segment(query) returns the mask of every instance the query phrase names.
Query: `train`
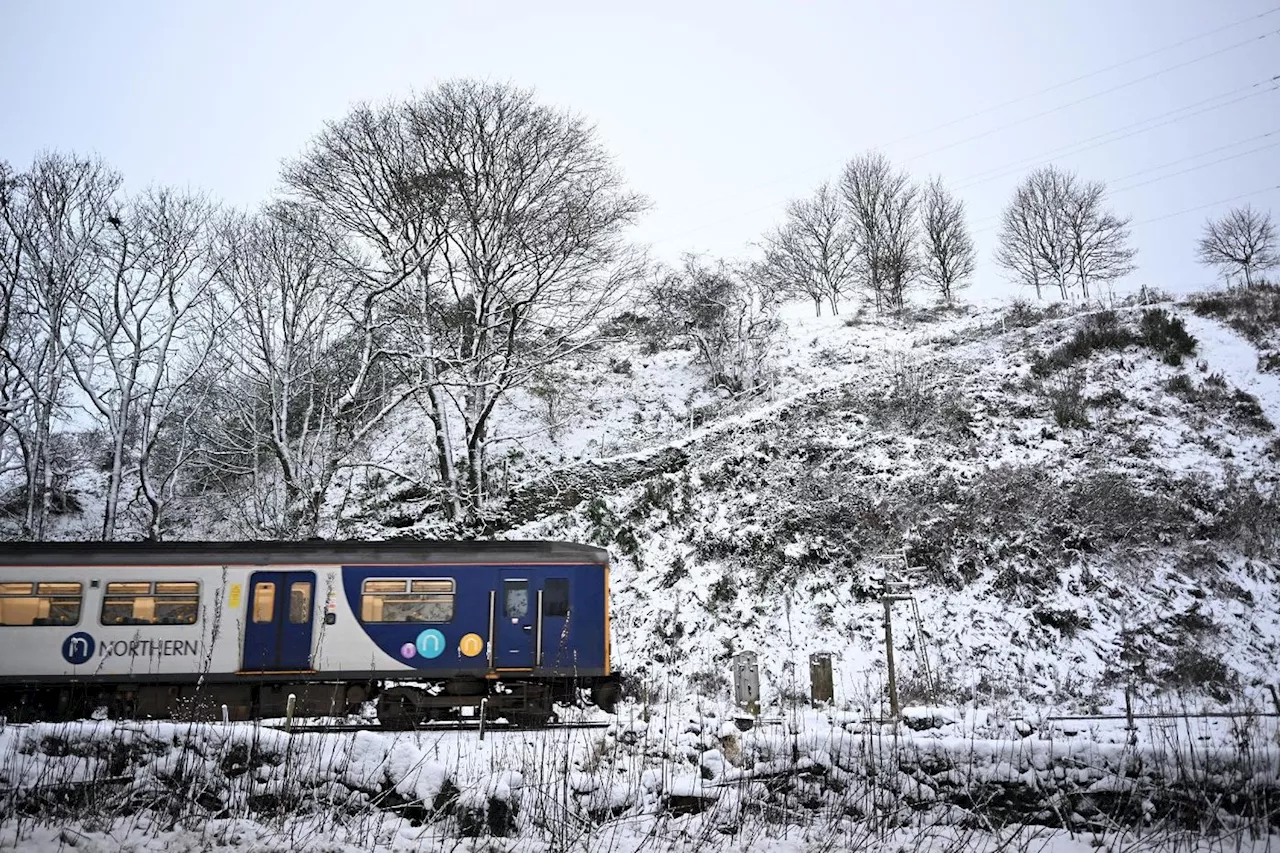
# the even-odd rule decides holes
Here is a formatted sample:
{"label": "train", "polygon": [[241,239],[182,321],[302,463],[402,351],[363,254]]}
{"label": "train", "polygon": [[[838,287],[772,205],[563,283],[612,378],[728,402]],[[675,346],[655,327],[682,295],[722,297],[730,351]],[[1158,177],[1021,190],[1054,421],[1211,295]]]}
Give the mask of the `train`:
{"label": "train", "polygon": [[372,701],[382,727],[398,728],[471,715],[535,726],[554,719],[555,704],[592,704],[612,714],[623,695],[621,673],[612,667],[608,551],[591,545],[544,541],[398,541],[184,542],[33,542],[0,544],[0,715],[12,721],[80,718],[93,715],[127,718],[249,719],[360,714]]}

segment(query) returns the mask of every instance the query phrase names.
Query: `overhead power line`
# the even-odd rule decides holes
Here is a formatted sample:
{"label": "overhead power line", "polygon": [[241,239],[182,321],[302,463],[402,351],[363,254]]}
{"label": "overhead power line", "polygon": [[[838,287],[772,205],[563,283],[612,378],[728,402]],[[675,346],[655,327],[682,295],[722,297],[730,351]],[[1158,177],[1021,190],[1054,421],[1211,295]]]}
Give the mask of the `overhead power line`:
{"label": "overhead power line", "polygon": [[[998,111],[1066,87],[1233,29],[1258,21],[1280,12],[1280,5],[1257,14],[1238,19],[1230,23],[1194,35],[1156,49],[1051,85],[1030,93],[990,106],[934,126],[882,143],[877,147],[886,147],[919,138]],[[1274,34],[1267,33],[1220,50],[1156,72],[1145,79],[1200,61]],[[802,175],[797,172],[750,187],[751,191],[769,188]],[[724,221],[731,221],[736,215],[726,219],[700,225],[688,231],[660,238],[654,242],[665,242]],[[719,196],[712,203],[744,197],[740,192],[730,196]],[[786,202],[772,202],[766,206],[749,212],[772,208]],[[1139,80],[1123,84],[1119,88],[1136,84]],[[1099,97],[1103,92],[1088,97]]]}
{"label": "overhead power line", "polygon": [[1261,188],[1232,197],[1185,209],[1171,213],[1137,222],[1132,224],[1139,225],[1148,224],[1194,212],[1219,205],[1225,204],[1264,193],[1280,190],[1280,184]]}
{"label": "overhead power line", "polygon": [[[1161,182],[1225,162],[1280,146],[1280,140],[1269,144],[1220,158],[1182,170],[1138,183],[1109,190],[1110,194],[1120,194],[1132,190]],[[1239,141],[1194,155],[1108,182],[1117,183],[1127,179],[1156,171],[1232,147],[1280,134],[1280,130],[1275,130],[1252,138]],[[973,234],[984,233],[994,230],[996,222],[1003,216],[998,214],[977,219],[972,224],[980,227],[973,228]]]}
{"label": "overhead power line", "polygon": [[1033,92],[969,114],[922,131],[915,132],[885,144],[893,145],[941,130],[1041,96],[1048,93],[1166,52],[1280,12],[1280,7],[1274,7],[1266,11],[1199,34],[1149,52],[1087,73]]}
{"label": "overhead power line", "polygon": [[[1278,75],[1230,91],[1086,138],[1016,162],[986,170],[959,181],[953,186],[957,191],[970,188],[1026,169],[1045,164],[1055,157],[1078,154],[1121,141],[1254,98],[1279,91],[1274,85],[1280,79]],[[1248,93],[1221,103],[1212,103],[1242,92]],[[1176,115],[1188,110],[1196,110],[1183,115]]]}
{"label": "overhead power line", "polygon": [[[1280,140],[1267,145],[1217,159],[1207,163],[1185,169],[1163,176],[1131,185],[1122,187],[1112,192],[1121,193],[1173,178],[1249,155],[1280,146]],[[1269,136],[1274,134],[1265,134]]]}
{"label": "overhead power line", "polygon": [[1026,123],[1138,84],[1257,42],[1280,33],[1279,29],[1231,45],[1128,81],[1091,94],[1067,103],[1017,120],[966,138],[931,150],[922,154],[907,158],[908,162],[964,144],[981,139]]}

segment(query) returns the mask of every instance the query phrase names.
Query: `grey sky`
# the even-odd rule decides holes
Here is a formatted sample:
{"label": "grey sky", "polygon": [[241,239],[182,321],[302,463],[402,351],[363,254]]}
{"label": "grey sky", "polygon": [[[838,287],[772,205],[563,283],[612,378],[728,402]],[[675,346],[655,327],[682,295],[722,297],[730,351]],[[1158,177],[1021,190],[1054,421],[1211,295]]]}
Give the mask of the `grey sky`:
{"label": "grey sky", "polygon": [[[1087,0],[952,2],[650,2],[637,4],[472,2],[77,2],[0,0],[0,156],[21,168],[43,147],[96,152],[122,171],[132,188],[156,182],[203,188],[232,204],[255,205],[273,191],[279,161],[298,152],[325,120],[338,117],[356,100],[395,97],[450,76],[479,76],[534,87],[544,101],[576,110],[592,120],[634,186],[656,203],[636,235],[670,260],[686,249],[740,257],[779,218],[786,199],[806,193],[859,151],[878,146],[921,179],[940,172],[967,202],[982,256],[975,296],[1013,291],[990,262],[996,217],[1024,169],[976,184],[966,179],[1033,163],[1038,156],[1234,90],[1248,99],[1080,153],[1050,158],[1091,178],[1118,179],[1203,152],[1221,151],[1114,184],[1113,206],[1134,217],[1140,269],[1132,281],[1179,291],[1213,278],[1194,263],[1194,241],[1205,218],[1230,204],[1145,223],[1174,212],[1280,184],[1280,146],[1125,191],[1120,188],[1280,142],[1280,91],[1269,85],[1244,88],[1280,74],[1280,16],[1277,0]],[[1254,16],[1263,17],[1013,105],[929,133],[936,126]],[[1280,190],[1241,199],[1280,213]],[[1222,53],[1133,85],[1123,84],[1217,51]],[[1117,91],[1060,109],[1062,105],[1119,85]],[[1049,109],[1048,115],[988,133]]]}

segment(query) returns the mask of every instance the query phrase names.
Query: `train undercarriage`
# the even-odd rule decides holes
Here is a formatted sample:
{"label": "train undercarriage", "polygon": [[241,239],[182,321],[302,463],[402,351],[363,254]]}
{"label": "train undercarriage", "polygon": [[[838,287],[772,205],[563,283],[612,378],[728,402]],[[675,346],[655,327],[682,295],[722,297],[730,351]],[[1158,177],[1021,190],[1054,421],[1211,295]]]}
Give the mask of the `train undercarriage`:
{"label": "train undercarriage", "polygon": [[291,711],[295,718],[340,717],[362,714],[368,702],[373,702],[382,727],[399,730],[430,722],[483,715],[490,720],[506,719],[510,723],[526,726],[542,725],[554,719],[554,705],[595,705],[612,714],[623,693],[617,675],[597,678],[503,681],[475,678],[459,678],[433,682],[407,682],[374,680],[151,683],[82,683],[0,685],[0,716],[11,722],[61,721],[90,718],[129,719],[169,719],[183,721],[246,721],[285,717]]}

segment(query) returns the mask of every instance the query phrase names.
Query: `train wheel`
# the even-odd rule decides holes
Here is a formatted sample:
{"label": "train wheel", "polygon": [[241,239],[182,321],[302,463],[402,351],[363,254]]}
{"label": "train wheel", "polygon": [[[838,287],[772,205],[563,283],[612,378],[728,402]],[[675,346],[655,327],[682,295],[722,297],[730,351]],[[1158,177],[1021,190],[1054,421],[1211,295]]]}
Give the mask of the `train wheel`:
{"label": "train wheel", "polygon": [[378,719],[383,728],[399,730],[411,729],[417,726],[425,715],[418,701],[420,691],[405,687],[397,687],[386,691],[378,696],[376,705]]}

